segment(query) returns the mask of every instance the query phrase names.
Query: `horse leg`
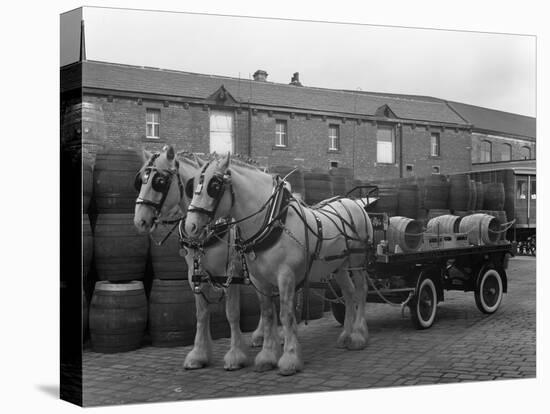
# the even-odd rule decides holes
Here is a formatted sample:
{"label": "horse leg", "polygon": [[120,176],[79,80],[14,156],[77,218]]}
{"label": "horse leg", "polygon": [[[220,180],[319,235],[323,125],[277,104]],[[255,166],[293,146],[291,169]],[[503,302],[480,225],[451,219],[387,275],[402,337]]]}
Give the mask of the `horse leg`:
{"label": "horse leg", "polygon": [[294,311],[295,289],[295,277],[290,271],[279,275],[278,279],[278,283],[280,298],[280,317],[283,330],[284,343],[283,350],[283,354],[278,362],[279,373],[282,375],[293,375],[303,369],[303,364],[300,345],[297,335],[297,325]]}
{"label": "horse leg", "polygon": [[[251,339],[251,346],[254,347],[261,347],[263,342],[264,332],[264,318],[263,313],[260,308],[260,317],[257,328],[255,330],[252,334]],[[256,292],[259,302],[261,303],[262,298],[260,293]],[[257,286],[258,281],[254,280],[253,283]]]}
{"label": "horse leg", "polygon": [[353,295],[355,288],[346,270],[341,268],[339,271],[335,273],[335,278],[341,289],[344,298],[345,306],[345,316],[343,330],[337,341],[337,347],[342,348],[347,348],[351,340],[351,336],[353,328],[353,324],[355,317],[355,307],[353,297]]}
{"label": "horse leg", "polygon": [[363,271],[354,270],[352,272],[355,289],[353,293],[353,302],[357,309],[353,323],[351,336],[348,345],[348,349],[353,350],[358,350],[363,349],[366,345],[368,337],[368,329],[365,316],[367,287],[366,276]]}
{"label": "horse leg", "polygon": [[184,369],[197,369],[202,368],[208,365],[212,358],[212,340],[210,330],[210,313],[206,299],[200,294],[195,294],[196,316],[197,322],[195,339],[193,348],[186,357],[184,363]]}
{"label": "horse leg", "polygon": [[239,324],[240,320],[240,294],[239,285],[230,285],[226,290],[226,316],[230,326],[231,332],[231,343],[229,351],[224,355],[224,369],[229,370],[236,370],[245,366],[247,362],[247,356],[244,350],[242,335]]}
{"label": "horse leg", "polygon": [[[271,296],[261,295],[260,296],[260,305],[262,317],[263,333],[263,342],[262,349],[255,358],[255,371],[260,372],[266,371],[274,368],[277,364],[280,352],[280,347],[277,326],[275,304]],[[266,292],[268,295],[271,290],[270,285],[257,281],[257,286],[262,292]]]}

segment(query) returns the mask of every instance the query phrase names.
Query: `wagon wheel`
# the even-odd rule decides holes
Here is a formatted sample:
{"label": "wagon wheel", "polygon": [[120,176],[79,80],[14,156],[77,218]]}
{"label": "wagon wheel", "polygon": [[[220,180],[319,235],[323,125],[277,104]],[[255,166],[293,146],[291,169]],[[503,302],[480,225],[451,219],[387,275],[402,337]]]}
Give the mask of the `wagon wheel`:
{"label": "wagon wheel", "polygon": [[434,281],[430,278],[425,276],[420,279],[417,290],[409,305],[412,322],[417,329],[427,329],[431,327],[435,319],[437,307],[437,293]]}
{"label": "wagon wheel", "polygon": [[503,294],[503,287],[502,276],[499,271],[490,265],[481,270],[476,284],[475,295],[475,301],[478,308],[482,313],[489,314],[496,312],[502,300]]}

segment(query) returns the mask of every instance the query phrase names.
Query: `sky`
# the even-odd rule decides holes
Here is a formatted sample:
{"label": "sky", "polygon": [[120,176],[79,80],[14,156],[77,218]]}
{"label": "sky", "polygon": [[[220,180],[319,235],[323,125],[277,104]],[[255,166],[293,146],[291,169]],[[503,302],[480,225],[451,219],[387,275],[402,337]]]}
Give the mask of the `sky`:
{"label": "sky", "polygon": [[[364,25],[253,18],[86,7],[83,11],[87,59],[225,76],[248,78],[258,69],[267,70],[269,82],[289,83],[293,72],[300,72],[300,80],[304,86],[432,96],[530,116],[536,116],[536,38],[532,36]],[[61,65],[75,59],[77,42],[65,40],[61,50]],[[73,16],[62,36],[79,38],[78,27]]]}

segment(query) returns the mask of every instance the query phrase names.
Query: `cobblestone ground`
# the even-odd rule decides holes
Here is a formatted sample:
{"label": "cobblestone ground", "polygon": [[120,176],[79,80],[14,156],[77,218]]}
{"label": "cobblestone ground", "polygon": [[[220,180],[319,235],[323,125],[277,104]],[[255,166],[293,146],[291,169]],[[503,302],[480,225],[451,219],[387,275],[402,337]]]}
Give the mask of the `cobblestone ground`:
{"label": "cobblestone ground", "polygon": [[[508,292],[496,314],[487,316],[477,310],[472,293],[446,292],[446,300],[439,305],[437,319],[432,328],[424,331],[414,330],[408,316],[402,319],[400,309],[382,304],[367,304],[370,337],[368,347],[361,351],[348,351],[335,348],[335,342],[341,328],[329,312],[321,319],[300,326],[299,336],[302,343],[305,362],[304,371],[292,377],[279,376],[275,371],[256,373],[250,366],[239,371],[227,372],[223,370],[223,356],[229,345],[229,339],[214,340],[215,364],[203,370],[185,371],[182,367],[183,359],[191,347],[163,348],[147,347],[131,352],[113,355],[84,352],[84,406],[112,404],[245,396],[349,389],[521,378],[532,378],[536,376],[535,259],[528,257],[519,257],[511,260],[508,272],[509,283]],[[251,358],[259,351],[251,348],[249,354]]]}

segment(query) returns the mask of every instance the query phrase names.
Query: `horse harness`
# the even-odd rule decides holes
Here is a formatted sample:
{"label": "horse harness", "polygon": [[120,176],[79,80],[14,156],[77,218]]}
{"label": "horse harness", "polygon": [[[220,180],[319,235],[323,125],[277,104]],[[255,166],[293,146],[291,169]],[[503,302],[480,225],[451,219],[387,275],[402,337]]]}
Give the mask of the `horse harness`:
{"label": "horse harness", "polygon": [[182,198],[184,194],[184,187],[179,174],[179,161],[175,159],[175,168],[171,169],[159,169],[154,166],[154,162],[160,155],[160,153],[154,153],[142,172],[141,169],[136,175],[134,183],[135,189],[139,192],[143,184],[147,184],[150,179],[153,190],[161,194],[161,198],[159,202],[157,202],[137,196],[136,205],[145,205],[153,207],[157,216],[160,216],[162,208],[169,192],[174,175],[177,177],[178,187],[180,194],[180,198]]}

